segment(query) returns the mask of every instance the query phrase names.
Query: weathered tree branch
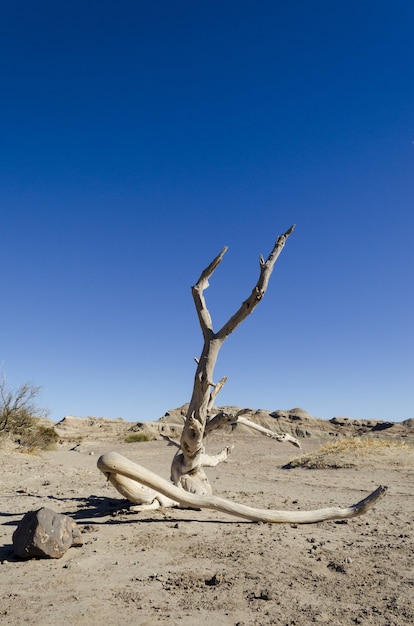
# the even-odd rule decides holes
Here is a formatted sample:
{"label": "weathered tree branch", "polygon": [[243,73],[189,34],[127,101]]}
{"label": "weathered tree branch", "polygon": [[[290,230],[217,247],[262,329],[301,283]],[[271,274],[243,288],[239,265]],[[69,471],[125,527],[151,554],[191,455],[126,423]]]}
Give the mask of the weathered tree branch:
{"label": "weathered tree branch", "polygon": [[228,248],[224,247],[222,250],[202,273],[194,287],[192,287],[192,292],[199,320],[203,335],[206,338],[213,332],[212,321],[208,310],[206,306],[203,291],[209,287],[209,279],[221,261]]}
{"label": "weathered tree branch", "polygon": [[223,340],[233,332],[256,307],[264,296],[266,292],[273,269],[276,262],[285,245],[287,239],[294,230],[296,225],[292,225],[284,234],[278,237],[272,250],[266,261],[260,256],[260,275],[258,280],[249,297],[244,301],[239,309],[217,333],[216,336]]}
{"label": "weathered tree branch", "polygon": [[214,403],[218,394],[223,387],[224,385],[227,381],[227,377],[225,375],[217,384],[213,385],[213,388],[210,394],[209,404],[208,405],[207,410],[207,414],[210,415],[213,409],[214,405]]}
{"label": "weathered tree branch", "polygon": [[220,412],[206,422],[205,435],[206,435],[215,430],[227,425],[234,426],[241,424],[246,426],[280,442],[289,442],[297,447],[301,448],[300,442],[292,436],[286,433],[280,434],[257,424],[249,420],[238,413],[234,415],[228,414],[224,412]]}
{"label": "weathered tree branch", "polygon": [[[338,507],[331,507],[308,511],[286,511],[259,509],[239,504],[223,498],[211,495],[200,495],[186,491],[174,485],[113,451],[105,454],[98,459],[98,468],[111,480],[112,484],[122,476],[133,481],[137,481],[149,489],[156,493],[154,500],[162,497],[171,502],[170,506],[176,506],[194,508],[207,508],[252,521],[272,523],[292,523],[305,524],[338,519],[347,519],[355,517],[367,512],[386,493],[387,487],[380,486],[367,497],[355,504],[344,508]],[[146,500],[145,505],[151,504]]]}
{"label": "weathered tree branch", "polygon": [[214,387],[213,378],[213,372],[220,348],[227,338],[255,308],[265,294],[274,265],[282,250],[287,239],[294,229],[294,225],[278,237],[271,252],[266,261],[261,256],[259,278],[249,297],[244,301],[239,309],[218,332],[214,334],[212,320],[204,298],[204,291],[209,285],[209,279],[221,261],[227,249],[223,249],[203,272],[192,290],[193,297],[204,339],[204,344],[201,356],[198,362],[194,381],[193,392],[181,438],[181,449],[174,457],[171,470],[172,478],[178,483],[183,484],[181,477],[191,472],[191,487],[194,488],[195,475],[199,471],[204,494],[206,478],[202,468],[201,456],[204,452],[204,446],[203,442],[207,420],[212,406],[212,398],[214,391],[210,394],[210,387]]}

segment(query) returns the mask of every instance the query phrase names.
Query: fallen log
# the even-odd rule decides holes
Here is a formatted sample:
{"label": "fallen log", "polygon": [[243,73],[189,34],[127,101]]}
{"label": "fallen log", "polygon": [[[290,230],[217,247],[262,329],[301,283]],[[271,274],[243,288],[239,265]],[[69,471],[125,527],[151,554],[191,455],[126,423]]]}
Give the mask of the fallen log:
{"label": "fallen log", "polygon": [[[128,491],[125,487],[125,478],[129,479],[128,484],[136,482],[142,490],[142,485],[153,491],[154,501],[158,501],[160,506],[175,506],[185,508],[206,508],[253,521],[271,523],[288,523],[307,524],[330,520],[349,519],[366,513],[387,492],[387,487],[380,486],[365,498],[355,504],[342,508],[338,506],[306,511],[286,511],[259,509],[241,504],[213,495],[199,495],[195,493],[191,493],[173,484],[150,471],[115,452],[108,452],[99,458],[97,464],[100,471],[104,473],[114,486],[118,489],[117,482],[122,482],[120,492],[127,497]],[[150,503],[147,497],[142,503],[147,508]],[[134,496],[138,494],[139,489],[136,489]],[[142,504],[136,500],[135,504]],[[154,504],[151,508],[155,508]]]}

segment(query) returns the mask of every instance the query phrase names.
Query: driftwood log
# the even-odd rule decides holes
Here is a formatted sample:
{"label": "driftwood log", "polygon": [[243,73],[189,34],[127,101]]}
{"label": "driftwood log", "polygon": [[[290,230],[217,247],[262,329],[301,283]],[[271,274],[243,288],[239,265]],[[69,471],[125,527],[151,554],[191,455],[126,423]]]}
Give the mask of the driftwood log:
{"label": "driftwood log", "polygon": [[213,456],[206,454],[204,442],[206,436],[214,430],[230,425],[234,427],[239,423],[250,427],[280,442],[287,442],[300,448],[300,441],[287,434],[279,434],[255,424],[243,417],[243,410],[234,415],[218,411],[214,406],[217,395],[227,380],[226,376],[215,384],[213,374],[219,351],[226,339],[253,311],[265,295],[274,266],[295,226],[294,225],[277,238],[273,248],[266,260],[261,255],[259,261],[260,270],[258,281],[247,298],[230,318],[216,333],[213,329],[212,319],[205,301],[204,292],[209,287],[209,280],[222,260],[227,248],[223,249],[201,274],[197,282],[191,289],[204,341],[201,357],[196,360],[197,365],[192,394],[181,438],[171,465],[171,483],[114,452],[107,453],[98,460],[98,467],[121,494],[133,503],[147,509],[162,506],[177,506],[195,508],[205,507],[254,521],[309,523],[332,519],[350,518],[365,512],[385,493],[386,488],[381,486],[361,502],[346,508],[334,507],[310,511],[269,511],[241,505],[212,495],[212,488],[203,467],[213,467],[227,459],[232,450],[232,446],[225,447],[221,452]]}
{"label": "driftwood log", "polygon": [[[380,486],[366,498],[355,504],[344,508],[338,507],[331,507],[307,511],[286,511],[259,509],[239,504],[223,498],[211,495],[201,495],[190,493],[115,452],[110,452],[105,454],[98,459],[98,467],[128,500],[141,504],[141,490],[136,487],[146,489],[146,503],[143,508],[156,508],[160,506],[175,506],[185,508],[206,508],[253,521],[272,523],[292,523],[305,524],[338,519],[348,519],[361,515],[371,508],[385,493],[387,488]],[[120,485],[124,486],[121,492]]]}

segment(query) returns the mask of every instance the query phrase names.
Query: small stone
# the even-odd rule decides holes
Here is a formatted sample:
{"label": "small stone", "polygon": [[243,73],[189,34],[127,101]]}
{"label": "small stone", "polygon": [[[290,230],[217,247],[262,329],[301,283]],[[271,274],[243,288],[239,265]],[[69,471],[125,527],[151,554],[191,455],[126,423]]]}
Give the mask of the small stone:
{"label": "small stone", "polygon": [[205,584],[208,586],[215,586],[220,585],[223,579],[222,574],[218,573],[216,574],[215,574],[209,579],[205,580]]}
{"label": "small stone", "polygon": [[273,595],[271,590],[267,589],[262,589],[260,593],[259,598],[263,600],[268,601],[273,599]]}
{"label": "small stone", "polygon": [[330,570],[337,572],[337,573],[346,574],[346,570],[343,565],[335,563],[336,562],[331,561],[327,566]]}

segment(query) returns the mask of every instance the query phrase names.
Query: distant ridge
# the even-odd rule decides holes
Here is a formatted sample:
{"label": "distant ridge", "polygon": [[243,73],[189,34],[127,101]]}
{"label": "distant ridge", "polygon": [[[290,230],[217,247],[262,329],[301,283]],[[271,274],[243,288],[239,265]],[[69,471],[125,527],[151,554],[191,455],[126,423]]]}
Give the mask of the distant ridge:
{"label": "distant ridge", "polygon": [[[334,438],[340,436],[372,436],[384,438],[396,438],[414,442],[414,417],[401,422],[374,420],[358,420],[345,417],[334,417],[329,420],[314,417],[303,409],[297,407],[292,409],[271,411],[260,409],[244,409],[242,415],[248,419],[277,433],[287,433],[298,438]],[[120,418],[113,419],[102,417],[82,417],[66,416],[54,426],[62,442],[68,441],[95,440],[110,441],[116,439],[124,439],[127,434],[144,432],[159,440],[164,436],[179,438],[184,424],[188,403],[180,407],[170,410],[156,421],[142,422],[128,422]],[[237,425],[233,432],[263,436],[243,425]],[[241,408],[233,406],[224,406],[216,409],[232,413],[240,412]],[[232,428],[228,426],[227,433],[231,432]],[[209,436],[220,435],[220,431]]]}

